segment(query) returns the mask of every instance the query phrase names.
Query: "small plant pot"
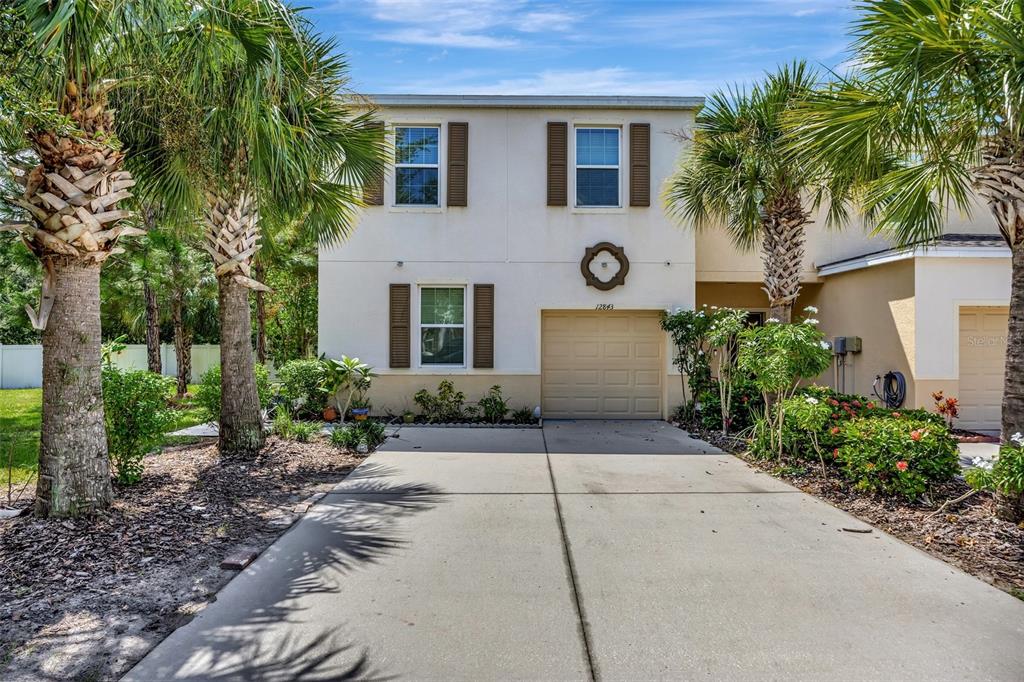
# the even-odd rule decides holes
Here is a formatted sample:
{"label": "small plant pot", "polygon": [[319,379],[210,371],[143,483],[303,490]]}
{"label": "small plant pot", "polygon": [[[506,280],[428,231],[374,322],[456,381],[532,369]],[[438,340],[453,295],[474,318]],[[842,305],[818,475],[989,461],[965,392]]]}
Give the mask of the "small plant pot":
{"label": "small plant pot", "polygon": [[403,419],[404,423],[409,424],[410,424],[414,423],[415,419],[415,415],[413,414],[405,414],[404,416],[403,414]]}
{"label": "small plant pot", "polygon": [[323,410],[323,419],[328,422],[332,422],[338,419],[339,415],[337,409],[332,406],[329,406]]}
{"label": "small plant pot", "polygon": [[357,421],[364,421],[367,419],[369,412],[369,408],[352,408],[351,411],[353,418]]}

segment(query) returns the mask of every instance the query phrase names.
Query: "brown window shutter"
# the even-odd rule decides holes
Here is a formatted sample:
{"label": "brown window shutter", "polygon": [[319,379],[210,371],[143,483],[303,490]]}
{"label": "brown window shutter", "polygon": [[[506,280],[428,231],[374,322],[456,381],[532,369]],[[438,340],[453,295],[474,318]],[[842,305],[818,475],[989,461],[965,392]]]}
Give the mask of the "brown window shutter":
{"label": "brown window shutter", "polygon": [[[363,198],[366,205],[371,206],[381,206],[384,202],[384,178],[383,173],[367,182],[363,189]],[[375,122],[374,127],[379,129],[382,136],[384,133],[384,122]]]}
{"label": "brown window shutter", "polygon": [[547,127],[547,206],[567,206],[568,138],[568,124],[564,122],[548,122]]}
{"label": "brown window shutter", "polygon": [[494,284],[474,284],[473,319],[473,367],[490,369],[494,367]]}
{"label": "brown window shutter", "polygon": [[447,206],[452,207],[464,207],[468,205],[468,122],[448,122],[448,157],[447,180]]}
{"label": "brown window shutter", "polygon": [[390,315],[389,354],[389,368],[411,368],[410,338],[411,326],[410,320],[411,304],[411,284],[391,284],[389,306]]}
{"label": "brown window shutter", "polygon": [[629,153],[630,175],[629,181],[630,193],[630,206],[637,207],[650,207],[650,123],[632,123],[629,127]]}

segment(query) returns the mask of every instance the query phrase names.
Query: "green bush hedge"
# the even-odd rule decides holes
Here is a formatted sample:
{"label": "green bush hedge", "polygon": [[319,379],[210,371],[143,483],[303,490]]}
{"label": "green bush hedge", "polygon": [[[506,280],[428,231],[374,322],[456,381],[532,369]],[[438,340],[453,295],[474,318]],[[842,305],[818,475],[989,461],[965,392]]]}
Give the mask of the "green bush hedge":
{"label": "green bush hedge", "polygon": [[327,404],[328,395],[322,388],[325,371],[321,360],[311,359],[287,361],[277,372],[277,377],[280,384],[280,394],[286,400],[292,415],[301,418],[307,417],[320,419]]}
{"label": "green bush hedge", "polygon": [[144,456],[158,449],[162,443],[164,432],[173,424],[174,416],[168,405],[167,397],[174,384],[174,379],[142,370],[123,370],[109,364],[102,370],[102,385],[109,456],[118,482],[126,485],[138,482],[142,478]]}

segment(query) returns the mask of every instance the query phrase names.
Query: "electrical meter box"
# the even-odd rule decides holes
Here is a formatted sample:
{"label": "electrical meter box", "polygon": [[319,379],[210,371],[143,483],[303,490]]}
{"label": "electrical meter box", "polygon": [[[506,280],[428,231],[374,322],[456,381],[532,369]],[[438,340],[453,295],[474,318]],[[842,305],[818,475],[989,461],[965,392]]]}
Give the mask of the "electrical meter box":
{"label": "electrical meter box", "polygon": [[862,341],[861,337],[853,336],[834,337],[833,349],[835,354],[858,353],[862,351]]}

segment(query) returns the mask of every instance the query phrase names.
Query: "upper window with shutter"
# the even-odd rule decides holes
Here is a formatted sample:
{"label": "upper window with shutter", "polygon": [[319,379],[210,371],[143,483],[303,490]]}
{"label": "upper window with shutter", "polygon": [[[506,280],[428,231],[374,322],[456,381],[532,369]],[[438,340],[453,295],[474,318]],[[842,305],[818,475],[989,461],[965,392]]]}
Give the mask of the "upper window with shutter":
{"label": "upper window with shutter", "polygon": [[575,134],[576,193],[576,207],[620,207],[620,132],[619,128],[597,127],[576,127]]}
{"label": "upper window with shutter", "polygon": [[395,206],[439,206],[440,143],[440,128],[436,126],[425,127],[397,126],[395,130]]}

